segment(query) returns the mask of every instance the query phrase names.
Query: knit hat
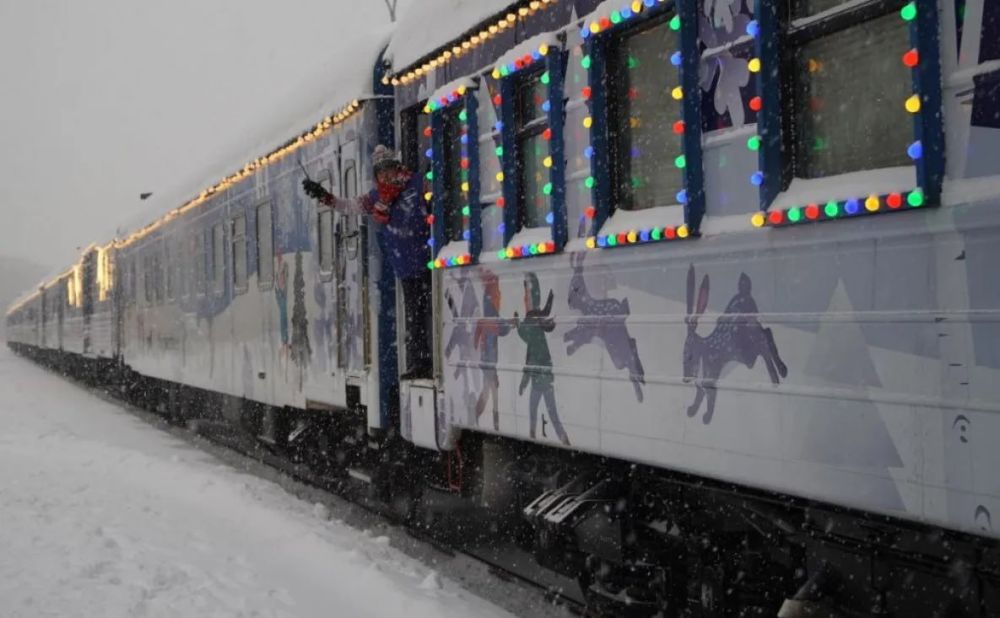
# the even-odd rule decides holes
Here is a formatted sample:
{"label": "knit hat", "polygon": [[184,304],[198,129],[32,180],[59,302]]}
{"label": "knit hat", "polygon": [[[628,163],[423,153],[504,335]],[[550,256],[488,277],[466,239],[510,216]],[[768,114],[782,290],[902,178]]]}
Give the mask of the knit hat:
{"label": "knit hat", "polygon": [[380,144],[375,147],[372,156],[373,170],[376,174],[385,169],[401,168],[402,164],[396,152],[384,145]]}

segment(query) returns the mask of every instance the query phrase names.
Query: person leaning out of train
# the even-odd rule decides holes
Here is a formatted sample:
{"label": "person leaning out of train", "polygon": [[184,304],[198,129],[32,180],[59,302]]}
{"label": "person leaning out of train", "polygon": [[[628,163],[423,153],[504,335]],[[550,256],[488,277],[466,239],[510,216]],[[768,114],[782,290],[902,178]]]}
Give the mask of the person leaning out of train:
{"label": "person leaning out of train", "polygon": [[430,275],[426,265],[430,257],[428,241],[429,233],[422,196],[423,180],[404,166],[394,151],[383,145],[377,145],[372,156],[375,187],[371,192],[356,199],[337,198],[317,182],[307,178],[302,182],[305,194],[342,213],[367,216],[376,224],[376,232],[382,254],[391,266],[403,289],[407,333],[406,344],[408,367],[402,379],[430,378],[432,373],[429,338],[431,294]]}

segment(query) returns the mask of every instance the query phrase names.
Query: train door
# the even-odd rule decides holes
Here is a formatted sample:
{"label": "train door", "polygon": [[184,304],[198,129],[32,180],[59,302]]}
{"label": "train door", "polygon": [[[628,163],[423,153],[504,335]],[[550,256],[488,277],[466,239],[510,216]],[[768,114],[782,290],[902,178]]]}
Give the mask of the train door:
{"label": "train door", "polygon": [[67,290],[65,280],[61,280],[55,287],[56,314],[57,324],[57,350],[62,351],[64,347],[64,332],[65,312],[67,301]]}
{"label": "train door", "polygon": [[[369,310],[367,224],[363,216],[338,214],[336,225],[337,232],[338,344],[338,358],[341,367],[346,370],[348,382],[359,385],[364,382],[371,360],[371,330]],[[357,140],[353,140],[340,147],[340,193],[343,198],[357,198],[359,191],[359,161]]]}
{"label": "train door", "polygon": [[48,329],[50,295],[47,290],[43,287],[41,291],[41,344],[43,348],[48,346],[47,327]]}

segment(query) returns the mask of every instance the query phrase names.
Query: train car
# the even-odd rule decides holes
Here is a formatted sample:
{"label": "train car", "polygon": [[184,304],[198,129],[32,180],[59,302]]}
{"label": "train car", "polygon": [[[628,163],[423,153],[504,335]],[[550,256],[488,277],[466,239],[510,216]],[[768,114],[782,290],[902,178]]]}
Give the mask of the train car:
{"label": "train car", "polygon": [[[974,613],[997,603],[996,586],[926,597],[915,590],[939,585],[884,564],[860,569],[853,551],[830,549],[837,543],[856,543],[860,554],[898,548],[913,523],[972,535],[954,546],[909,540],[906,548],[932,563],[953,548],[981,575],[993,568],[975,558],[980,540],[995,553],[1000,492],[993,478],[1000,462],[991,440],[1000,433],[1000,364],[996,355],[1000,292],[992,267],[1000,250],[1000,47],[1000,10],[994,2],[768,2],[576,1],[518,2],[430,50],[394,40],[394,85],[402,144],[432,182],[437,379],[403,385],[404,434],[423,446],[449,450],[479,439],[478,469],[503,469],[510,459],[505,439],[628,462],[711,485],[718,491],[682,492],[664,476],[645,473],[643,483],[610,481],[605,466],[555,465],[561,480],[545,492],[507,494],[535,524],[541,557],[569,572],[589,571],[595,602],[619,605],[640,571],[655,565],[668,577],[700,581],[703,608],[771,606],[755,594],[781,570],[747,568],[777,538],[815,533],[817,543],[785,542],[808,553],[806,577],[884,581],[860,585],[810,583],[783,601],[785,616],[809,611],[920,614],[931,600]],[[706,526],[733,530],[725,559],[701,555],[696,564],[662,558],[684,537],[686,552]],[[756,516],[778,527],[797,518],[764,495],[811,501],[810,515],[796,531],[760,533]],[[888,516],[891,541],[874,541],[872,530],[846,531],[858,521],[832,514],[843,510]],[[442,7],[427,6],[399,26],[403,32],[427,28]],[[707,505],[724,494],[740,505],[713,526]],[[657,551],[626,540],[659,525],[680,527],[675,533],[640,535]],[[437,433],[417,433],[418,423],[435,417]],[[496,494],[477,497],[496,509]],[[661,503],[683,494],[682,504]]]}
{"label": "train car", "polygon": [[[993,272],[1000,221],[1000,9],[989,0],[723,1],[491,0],[477,3],[428,0],[402,16],[388,50],[367,49],[373,81],[340,90],[338,112],[126,237],[85,252],[79,263],[7,312],[8,338],[17,350],[82,367],[107,358],[117,371],[90,373],[134,400],[205,431],[253,442],[325,479],[346,479],[432,534],[470,536],[494,560],[524,566],[526,550],[546,569],[525,571],[585,600],[593,614],[614,616],[877,615],[988,616],[1000,611],[1000,547],[990,514],[1000,506],[991,438],[1000,435],[997,344],[1000,290]],[[408,166],[426,177],[433,305],[434,379],[400,380],[407,312],[371,223],[315,204],[299,188],[304,177],[316,179],[339,197],[358,196],[370,182],[372,147],[396,141]]]}

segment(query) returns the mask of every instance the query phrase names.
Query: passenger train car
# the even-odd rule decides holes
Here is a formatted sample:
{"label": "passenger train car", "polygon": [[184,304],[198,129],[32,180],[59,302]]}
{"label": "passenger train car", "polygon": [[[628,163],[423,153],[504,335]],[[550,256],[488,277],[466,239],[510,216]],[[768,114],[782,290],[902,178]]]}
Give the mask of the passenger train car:
{"label": "passenger train car", "polygon": [[[404,14],[388,49],[375,60],[370,91],[344,93],[348,106],[142,229],[85,252],[79,263],[10,309],[6,331],[14,349],[90,377],[179,420],[238,432],[326,476],[348,479],[439,534],[477,529],[490,544],[527,550],[547,571],[574,579],[592,612],[599,615],[983,616],[1000,614],[1000,548],[991,513],[1000,510],[1000,450],[1000,286],[994,265],[1000,257],[1000,4],[989,0],[676,0],[546,0],[470,3],[432,0]],[[303,177],[320,180],[338,197],[352,197],[371,184],[370,153],[376,143],[396,143],[409,167],[426,177],[429,276],[433,278],[434,379],[402,381],[406,310],[371,223],[315,205],[300,190]],[[413,34],[442,31],[436,44]]]}

